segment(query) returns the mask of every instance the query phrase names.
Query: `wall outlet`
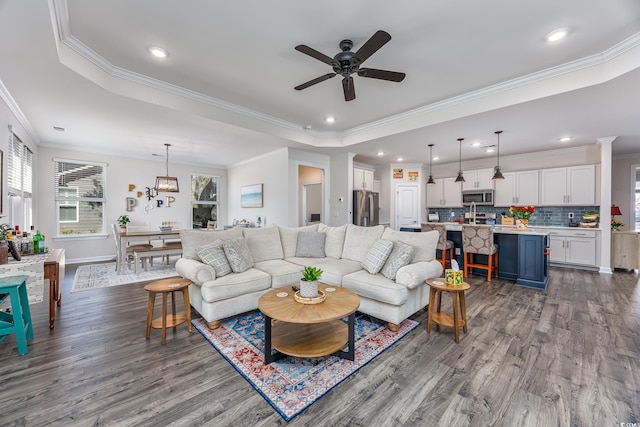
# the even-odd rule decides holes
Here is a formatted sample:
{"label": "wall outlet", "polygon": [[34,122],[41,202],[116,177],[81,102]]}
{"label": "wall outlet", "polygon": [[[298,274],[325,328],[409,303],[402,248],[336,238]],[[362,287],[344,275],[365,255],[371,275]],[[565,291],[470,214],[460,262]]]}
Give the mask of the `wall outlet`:
{"label": "wall outlet", "polygon": [[450,213],[450,217],[453,218],[455,217],[455,214],[452,210]]}
{"label": "wall outlet", "polygon": [[461,251],[460,248],[455,248],[454,253],[455,251],[455,255],[461,255]]}
{"label": "wall outlet", "polygon": [[569,214],[568,212],[568,218],[570,219],[574,219],[574,213],[570,212]]}

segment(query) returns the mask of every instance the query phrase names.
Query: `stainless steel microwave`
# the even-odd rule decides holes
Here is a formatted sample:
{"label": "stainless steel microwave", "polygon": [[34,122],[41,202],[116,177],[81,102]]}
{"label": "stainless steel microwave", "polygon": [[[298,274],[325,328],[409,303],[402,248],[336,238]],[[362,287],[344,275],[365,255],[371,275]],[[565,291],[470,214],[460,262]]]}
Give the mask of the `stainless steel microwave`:
{"label": "stainless steel microwave", "polygon": [[494,202],[493,197],[493,190],[483,190],[479,191],[476,190],[464,191],[463,190],[462,195],[463,206],[470,206],[475,203],[475,205],[488,205],[493,206]]}

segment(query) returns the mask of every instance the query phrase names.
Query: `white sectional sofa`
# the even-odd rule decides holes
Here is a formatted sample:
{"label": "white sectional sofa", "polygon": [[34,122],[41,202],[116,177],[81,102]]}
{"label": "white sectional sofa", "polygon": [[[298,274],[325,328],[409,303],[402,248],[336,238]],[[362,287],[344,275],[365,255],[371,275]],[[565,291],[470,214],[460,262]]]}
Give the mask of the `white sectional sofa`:
{"label": "white sectional sofa", "polygon": [[[271,288],[298,284],[303,266],[316,266],[324,269],[321,282],[350,289],[359,295],[361,300],[359,311],[388,322],[390,330],[396,330],[401,322],[428,304],[429,291],[424,279],[442,276],[442,265],[434,258],[439,234],[435,231],[421,233],[401,232],[380,226],[362,227],[349,224],[337,227],[331,227],[324,224],[315,224],[307,227],[290,228],[273,225],[266,228],[237,228],[221,231],[187,230],[181,232],[183,256],[176,264],[176,270],[183,277],[193,281],[189,288],[191,305],[202,315],[212,329],[218,328],[221,319],[257,309],[259,296]],[[213,245],[220,245],[233,240],[246,243],[254,266],[242,272],[233,272],[218,278],[214,267],[203,262],[197,252],[218,240],[222,240]],[[398,269],[394,281],[380,273],[372,274],[363,267],[363,263],[371,271],[367,258],[371,256],[373,245],[402,250],[412,249],[413,253],[405,254],[405,259],[410,259],[409,264]],[[324,240],[324,251],[321,246],[306,248],[297,240],[306,241],[310,238]],[[389,277],[395,270],[390,260],[384,263],[385,273]]]}

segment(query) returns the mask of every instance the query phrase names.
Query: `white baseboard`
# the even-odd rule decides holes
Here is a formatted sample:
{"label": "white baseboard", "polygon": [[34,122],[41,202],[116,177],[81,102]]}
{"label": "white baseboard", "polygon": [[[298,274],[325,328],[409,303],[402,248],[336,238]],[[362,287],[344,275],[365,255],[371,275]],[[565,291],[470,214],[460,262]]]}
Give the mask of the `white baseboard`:
{"label": "white baseboard", "polygon": [[69,265],[75,264],[92,263],[102,262],[109,261],[114,261],[115,263],[115,256],[113,255],[110,255],[106,256],[93,257],[81,258],[72,258],[74,259],[67,258],[65,262]]}

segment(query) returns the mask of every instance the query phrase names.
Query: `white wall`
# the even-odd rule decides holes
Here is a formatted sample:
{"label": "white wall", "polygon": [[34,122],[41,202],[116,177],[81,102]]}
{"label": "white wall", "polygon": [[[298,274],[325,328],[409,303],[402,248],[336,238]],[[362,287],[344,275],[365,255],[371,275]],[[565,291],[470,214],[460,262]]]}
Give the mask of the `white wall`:
{"label": "white wall", "polygon": [[[63,150],[40,146],[37,163],[36,194],[40,201],[38,209],[35,213],[36,225],[46,237],[46,246],[65,249],[67,262],[88,262],[113,258],[115,254],[115,244],[110,232],[100,238],[83,238],[67,239],[54,237],[56,216],[54,200],[54,165],[53,158],[107,163],[107,178],[105,194],[107,200],[105,213],[107,224],[113,223],[121,214],[127,214],[134,223],[148,223],[151,229],[156,229],[164,221],[173,221],[180,222],[183,228],[189,228],[191,224],[190,191],[190,175],[194,173],[221,176],[219,201],[223,207],[227,204],[226,190],[227,182],[225,170],[170,163],[169,168],[170,175],[178,177],[180,193],[163,193],[149,202],[144,196],[138,198],[137,191],[145,192],[145,186],[154,187],[157,174],[165,175],[164,161],[154,161],[92,153]],[[132,212],[126,212],[126,197],[135,197],[137,204]],[[144,214],[144,204],[156,206],[157,200],[164,200],[165,206],[155,208]],[[170,207],[166,206],[166,196],[173,196],[175,200]],[[226,212],[222,208],[219,220],[221,224],[226,220]],[[129,193],[129,184],[135,185],[135,189]]]}
{"label": "white wall", "polygon": [[[266,227],[272,224],[287,226],[289,222],[288,212],[289,200],[289,174],[287,149],[282,149],[241,163],[228,169],[228,186],[227,223],[219,222],[219,225],[231,224],[233,219],[240,220],[244,219],[255,223],[258,216],[264,219]],[[240,204],[240,195],[241,187],[255,184],[263,184],[263,208],[242,208]]]}
{"label": "white wall", "polygon": [[322,198],[325,191],[323,187],[324,179],[324,174],[322,169],[300,165],[298,168],[298,224],[303,225],[306,218],[304,218],[305,214],[303,211],[303,197],[305,185],[314,184],[320,184],[322,189],[317,199],[315,197],[307,200],[307,210],[313,211],[313,213],[321,213],[321,219],[324,223],[325,216],[323,211],[322,213]]}
{"label": "white wall", "polygon": [[323,213],[324,218],[329,218],[329,202],[330,192],[326,190],[331,186],[331,162],[329,156],[323,154],[297,149],[289,148],[288,151],[289,164],[288,168],[289,174],[288,197],[289,195],[288,212],[288,226],[295,227],[304,225],[300,220],[300,208],[301,204],[300,187],[298,172],[300,166],[305,166],[317,168],[324,170],[324,180],[325,186],[324,203],[325,209]]}
{"label": "white wall", "polygon": [[331,169],[330,182],[328,186],[330,193],[328,225],[337,226],[348,223],[352,223],[353,183],[353,158],[356,154],[350,153],[336,154],[331,156]]}
{"label": "white wall", "polygon": [[612,164],[612,192],[611,197],[612,203],[618,205],[623,215],[615,218],[626,225],[620,229],[629,230],[632,225],[632,221],[631,212],[633,208],[631,201],[632,196],[635,192],[635,188],[631,184],[632,180],[636,177],[631,175],[631,171],[632,165],[640,165],[640,153],[637,154],[613,159]]}

